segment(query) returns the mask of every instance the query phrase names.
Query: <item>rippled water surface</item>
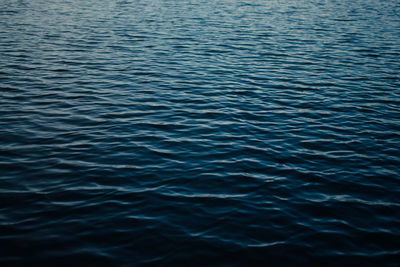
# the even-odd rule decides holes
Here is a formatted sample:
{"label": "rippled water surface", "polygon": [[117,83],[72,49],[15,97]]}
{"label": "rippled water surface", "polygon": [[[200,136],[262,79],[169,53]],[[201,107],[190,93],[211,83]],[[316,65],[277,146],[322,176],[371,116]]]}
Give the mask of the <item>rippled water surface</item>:
{"label": "rippled water surface", "polygon": [[400,260],[400,1],[394,0],[134,0],[127,1],[108,0],[0,0],[0,264],[103,264],[268,265],[356,265],[396,266]]}

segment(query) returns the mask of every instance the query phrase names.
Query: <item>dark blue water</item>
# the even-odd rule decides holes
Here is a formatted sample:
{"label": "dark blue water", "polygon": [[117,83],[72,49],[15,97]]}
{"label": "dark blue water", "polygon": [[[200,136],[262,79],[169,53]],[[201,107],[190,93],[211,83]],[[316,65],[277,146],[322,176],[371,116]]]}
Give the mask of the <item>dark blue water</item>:
{"label": "dark blue water", "polygon": [[266,265],[399,266],[400,257],[400,2],[396,0],[135,0],[128,1],[107,0],[0,0],[0,265],[132,265],[137,264],[228,265]]}

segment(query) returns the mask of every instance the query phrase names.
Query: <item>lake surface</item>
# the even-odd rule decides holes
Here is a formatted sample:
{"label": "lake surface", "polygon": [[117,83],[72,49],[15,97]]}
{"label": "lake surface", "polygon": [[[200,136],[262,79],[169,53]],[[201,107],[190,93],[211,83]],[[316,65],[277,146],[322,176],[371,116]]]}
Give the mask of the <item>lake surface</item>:
{"label": "lake surface", "polygon": [[136,0],[129,1],[104,0],[0,0],[0,265],[94,265],[175,264],[204,266],[267,265],[398,266],[400,259],[400,3],[396,0]]}

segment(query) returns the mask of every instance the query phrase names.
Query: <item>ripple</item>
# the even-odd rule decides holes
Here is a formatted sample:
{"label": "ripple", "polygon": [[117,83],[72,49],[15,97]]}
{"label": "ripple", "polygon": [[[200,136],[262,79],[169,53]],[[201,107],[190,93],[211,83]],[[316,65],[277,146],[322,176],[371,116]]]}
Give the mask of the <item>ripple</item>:
{"label": "ripple", "polygon": [[95,265],[163,264],[168,265],[338,265],[397,266],[400,246],[399,189],[400,164],[399,35],[398,1],[262,1],[256,0],[220,1],[162,0],[142,1],[32,1],[0,1],[0,134],[0,263],[7,265],[45,264],[52,263]]}

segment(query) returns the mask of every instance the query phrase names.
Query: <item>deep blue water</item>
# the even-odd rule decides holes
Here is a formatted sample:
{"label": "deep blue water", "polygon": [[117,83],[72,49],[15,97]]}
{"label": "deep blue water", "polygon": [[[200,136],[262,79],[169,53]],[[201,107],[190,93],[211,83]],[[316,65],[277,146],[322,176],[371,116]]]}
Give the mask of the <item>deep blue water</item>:
{"label": "deep blue water", "polygon": [[400,257],[400,2],[395,0],[104,0],[0,0],[0,265],[123,265],[146,264],[169,265],[265,265],[399,266]]}

